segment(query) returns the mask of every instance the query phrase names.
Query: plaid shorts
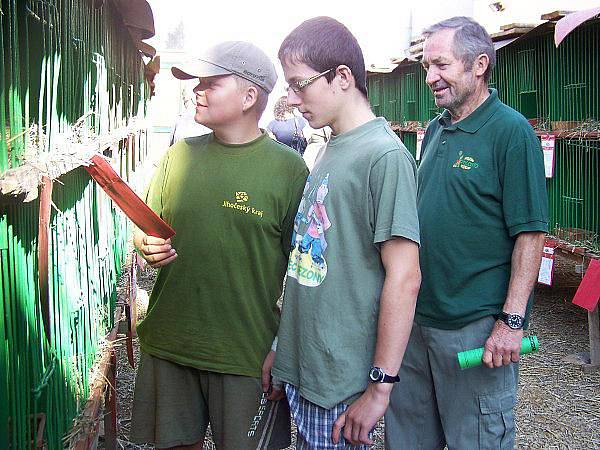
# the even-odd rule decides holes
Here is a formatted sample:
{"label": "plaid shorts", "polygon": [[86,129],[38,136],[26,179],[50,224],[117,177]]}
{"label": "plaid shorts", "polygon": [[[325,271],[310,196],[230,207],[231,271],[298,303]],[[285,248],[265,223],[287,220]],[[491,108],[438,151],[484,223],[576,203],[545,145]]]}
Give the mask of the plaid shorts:
{"label": "plaid shorts", "polygon": [[291,413],[297,428],[296,450],[366,450],[370,447],[366,445],[354,446],[346,443],[342,435],[338,444],[332,442],[332,429],[334,424],[337,419],[349,406],[341,402],[331,409],[325,409],[303,398],[299,393],[295,386],[285,383],[285,389],[290,408]]}

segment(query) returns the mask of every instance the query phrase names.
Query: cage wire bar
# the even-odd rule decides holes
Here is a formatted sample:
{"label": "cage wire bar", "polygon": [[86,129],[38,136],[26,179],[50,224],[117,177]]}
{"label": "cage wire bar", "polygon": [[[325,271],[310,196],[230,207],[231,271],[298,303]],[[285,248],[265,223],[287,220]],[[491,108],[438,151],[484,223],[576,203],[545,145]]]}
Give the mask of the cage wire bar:
{"label": "cage wire bar", "polygon": [[[585,23],[568,35],[558,48],[554,47],[552,26],[548,26],[499,49],[497,53],[497,66],[492,73],[489,86],[497,89],[500,99],[523,114],[530,122],[538,135],[550,133],[556,134],[554,176],[547,179],[551,234],[572,244],[584,247],[593,252],[600,253],[600,214],[599,210],[600,140],[600,20],[596,19]],[[368,78],[369,96],[374,112],[383,116],[394,125],[410,152],[415,156],[416,146],[416,126],[423,127],[440,112],[435,106],[433,97],[425,82],[425,73],[418,63],[401,64],[391,74],[370,74]]]}
{"label": "cage wire bar", "polygon": [[600,252],[599,231],[598,182],[600,174],[600,77],[598,73],[600,46],[600,21],[596,20],[584,24],[569,34],[558,48],[554,46],[552,29],[502,48],[498,52],[498,66],[491,79],[491,84],[498,89],[500,97],[508,104],[521,112],[532,124],[538,133],[552,132],[556,134],[554,176],[547,179],[550,213],[550,231],[554,236],[595,252]]}
{"label": "cage wire bar", "polygon": [[[5,28],[4,24],[5,6],[3,2],[0,5],[0,113],[1,134],[0,139],[0,173],[4,172],[8,166],[8,157],[6,119],[5,107],[6,103],[6,80],[4,56],[5,51],[4,40],[4,32]],[[0,325],[0,405],[6,405],[0,408],[0,448],[8,448],[8,422],[9,414],[7,373],[8,347],[7,337],[4,324]],[[8,263],[6,225],[5,215],[0,212],[0,265],[2,268],[7,267]],[[0,293],[3,299],[7,297],[5,285],[7,280],[5,280],[7,274],[3,268],[0,272]],[[5,320],[5,314],[4,299],[0,303],[0,324]]]}
{"label": "cage wire bar", "polygon": [[[63,440],[89,395],[92,367],[103,345],[103,339],[113,324],[117,279],[126,255],[129,226],[125,218],[82,168],[65,174],[54,184],[49,241],[49,295],[51,334],[46,336],[41,317],[37,259],[39,200],[26,203],[1,200],[0,206],[0,396],[0,448],[13,450],[34,448],[63,449]],[[129,117],[144,116],[148,91],[144,79],[142,59],[112,2],[106,2],[97,10],[89,0],[0,0],[0,119],[3,129],[0,141],[0,173],[20,165],[23,154],[50,152],[59,135],[68,131],[80,117],[85,116],[85,132],[102,135],[127,124]],[[135,145],[122,144],[112,157],[118,161],[117,171],[128,181],[135,183],[135,167],[145,158],[147,138],[142,133],[131,137]]]}

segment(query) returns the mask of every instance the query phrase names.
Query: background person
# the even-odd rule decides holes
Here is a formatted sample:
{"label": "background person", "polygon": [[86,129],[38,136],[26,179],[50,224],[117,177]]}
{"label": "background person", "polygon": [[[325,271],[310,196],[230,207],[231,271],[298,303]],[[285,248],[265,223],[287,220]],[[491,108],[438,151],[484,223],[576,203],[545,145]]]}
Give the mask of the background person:
{"label": "background person", "polygon": [[314,130],[308,124],[305,128],[305,137],[308,133],[308,144],[303,156],[309,170],[313,168],[322,149],[324,149],[331,136],[331,128],[327,126]]}
{"label": "background person", "polygon": [[303,132],[308,123],[303,117],[299,117],[294,114],[294,107],[289,106],[287,102],[287,96],[281,96],[274,105],[274,115],[275,119],[268,124],[267,128],[274,136],[276,140],[289,146],[302,155],[303,155],[307,145],[307,139]]}

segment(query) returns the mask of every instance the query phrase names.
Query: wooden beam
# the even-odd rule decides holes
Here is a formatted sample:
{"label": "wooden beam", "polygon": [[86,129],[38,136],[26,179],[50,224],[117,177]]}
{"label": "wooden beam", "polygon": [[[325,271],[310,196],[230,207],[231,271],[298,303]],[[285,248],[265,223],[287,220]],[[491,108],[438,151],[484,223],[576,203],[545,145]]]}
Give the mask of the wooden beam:
{"label": "wooden beam", "polygon": [[[90,395],[87,401],[82,414],[80,415],[81,421],[84,424],[80,430],[74,430],[69,443],[69,448],[75,450],[87,450],[96,448],[99,431],[99,423],[105,390],[107,387],[107,380],[110,375],[110,371],[112,367],[113,342],[116,340],[119,322],[123,311],[121,306],[115,307],[115,325],[106,338],[109,344],[103,351],[100,357],[98,368],[98,376],[96,376],[90,389]],[[105,441],[106,448],[111,445]],[[116,435],[114,445],[116,448]]]}
{"label": "wooden beam", "polygon": [[568,131],[545,131],[535,130],[537,137],[544,135],[550,134],[554,135],[556,139],[583,139],[596,140],[600,138],[600,132],[596,131],[580,131],[576,130]]}
{"label": "wooden beam", "polygon": [[529,32],[534,28],[532,27],[524,27],[522,28],[514,28],[491,34],[492,40],[509,39],[507,38],[517,37]]}
{"label": "wooden beam", "polygon": [[572,12],[573,11],[566,11],[559,10],[544,14],[541,16],[541,20],[556,21],[562,18],[568,14]]}
{"label": "wooden beam", "polygon": [[514,23],[509,24],[500,26],[501,31],[510,30],[516,28],[527,28],[529,29],[537,27],[537,24]]}
{"label": "wooden beam", "polygon": [[597,305],[594,311],[588,312],[589,337],[590,343],[590,366],[595,366],[598,370],[600,367],[600,326],[599,309]]}
{"label": "wooden beam", "polygon": [[116,369],[117,360],[114,348],[109,348],[109,363],[107,367],[107,372],[106,376],[107,384],[105,392],[104,403],[104,446],[106,450],[117,450],[117,437],[118,433],[117,420],[117,410]]}
{"label": "wooden beam", "polygon": [[49,274],[49,232],[51,209],[52,199],[53,181],[45,175],[42,179],[39,206],[38,239],[38,246],[37,250],[38,256],[38,281],[40,308],[42,317],[43,326],[46,338],[49,344],[52,345],[52,332],[50,324],[50,306],[49,282],[48,278]]}

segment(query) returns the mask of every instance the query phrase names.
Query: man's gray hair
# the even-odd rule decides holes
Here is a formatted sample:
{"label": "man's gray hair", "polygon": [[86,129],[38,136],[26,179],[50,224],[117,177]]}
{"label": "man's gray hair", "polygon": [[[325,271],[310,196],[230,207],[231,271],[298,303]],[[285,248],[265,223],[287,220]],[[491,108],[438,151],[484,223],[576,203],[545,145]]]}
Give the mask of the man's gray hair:
{"label": "man's gray hair", "polygon": [[481,25],[469,17],[456,16],[437,23],[425,29],[422,33],[426,38],[437,32],[448,29],[452,30],[456,30],[453,41],[453,48],[456,57],[461,60],[466,68],[472,68],[477,57],[482,54],[486,54],[489,60],[489,64],[488,68],[484,74],[484,80],[487,82],[496,63],[496,52],[491,37]]}

